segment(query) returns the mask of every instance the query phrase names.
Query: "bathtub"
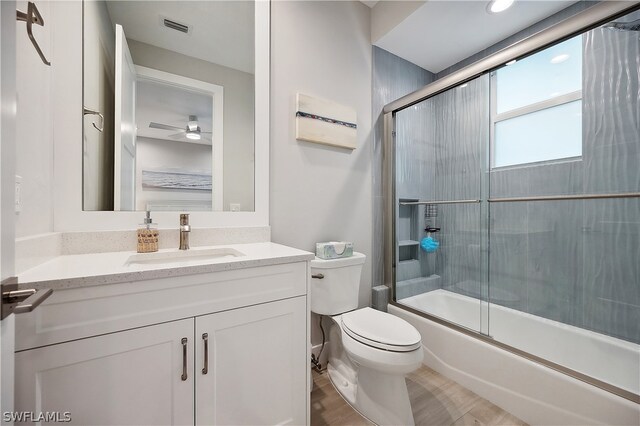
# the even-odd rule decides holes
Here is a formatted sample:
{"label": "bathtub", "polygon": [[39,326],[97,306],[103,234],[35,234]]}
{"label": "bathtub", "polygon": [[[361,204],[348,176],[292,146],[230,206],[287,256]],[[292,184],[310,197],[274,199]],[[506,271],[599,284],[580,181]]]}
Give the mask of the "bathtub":
{"label": "bathtub", "polygon": [[[389,305],[389,312],[406,319],[421,332],[426,365],[449,377],[531,424],[623,424],[638,425],[640,420],[640,405],[468,335],[414,314],[398,306]],[[537,356],[606,382],[636,394],[640,394],[640,354],[639,345],[497,305],[488,308],[477,299],[440,289],[404,299],[399,303],[443,318],[473,330],[487,331],[496,340]]]}

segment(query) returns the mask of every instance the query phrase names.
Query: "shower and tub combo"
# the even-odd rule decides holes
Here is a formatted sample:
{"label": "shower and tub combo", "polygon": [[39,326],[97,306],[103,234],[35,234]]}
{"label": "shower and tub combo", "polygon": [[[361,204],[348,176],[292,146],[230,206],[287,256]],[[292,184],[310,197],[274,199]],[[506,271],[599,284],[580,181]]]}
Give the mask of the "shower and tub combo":
{"label": "shower and tub combo", "polygon": [[636,2],[604,2],[385,106],[384,113],[384,219],[384,277],[391,290],[390,312],[409,321],[422,333],[425,362],[528,422],[574,424],[595,423],[636,424],[640,414],[640,117],[640,11]]}

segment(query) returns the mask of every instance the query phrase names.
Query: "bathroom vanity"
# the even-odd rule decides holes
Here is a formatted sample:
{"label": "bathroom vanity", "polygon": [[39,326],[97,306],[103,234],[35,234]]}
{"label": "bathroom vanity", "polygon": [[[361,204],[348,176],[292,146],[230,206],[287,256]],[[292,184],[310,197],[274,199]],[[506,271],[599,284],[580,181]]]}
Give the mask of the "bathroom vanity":
{"label": "bathroom vanity", "polygon": [[272,243],[255,243],[193,249],[185,254],[171,249],[145,255],[123,252],[62,256],[24,273],[19,277],[23,287],[53,288],[54,294],[34,312],[16,317],[16,411],[69,412],[74,424],[308,424],[309,352],[308,262],[313,254]]}
{"label": "bathroom vanity", "polygon": [[[114,2],[42,2],[39,6],[47,25],[41,33],[53,68],[20,60],[17,67],[20,86],[48,97],[21,96],[16,127],[38,131],[16,137],[17,169],[10,161],[3,174],[22,176],[22,214],[8,216],[15,224],[17,265],[42,263],[18,275],[21,288],[52,288],[54,294],[33,312],[15,316],[15,411],[35,413],[68,413],[73,424],[308,424],[309,356],[308,262],[314,255],[268,242],[207,247],[213,241],[245,242],[259,227],[259,242],[269,240],[269,170],[270,2],[199,2],[197,12],[177,2]],[[136,234],[132,229],[144,215],[140,210],[151,210],[160,230],[160,243],[177,247],[178,214],[188,212],[197,233],[191,235],[193,248],[186,256],[176,250],[160,250],[159,255],[141,256],[118,247],[105,254],[105,247],[128,245]],[[14,235],[3,232],[3,275],[14,276],[10,253]],[[247,62],[241,67],[224,61],[225,50]],[[176,174],[189,175],[191,182],[168,183],[163,179]],[[207,28],[207,33],[178,34],[180,26],[187,30]],[[186,97],[179,114],[170,101]],[[141,33],[143,21],[160,33]],[[203,110],[195,110],[195,96],[202,100]],[[157,95],[171,89],[182,89],[170,96]],[[159,43],[162,38],[184,44]],[[4,378],[12,371],[2,365]]]}

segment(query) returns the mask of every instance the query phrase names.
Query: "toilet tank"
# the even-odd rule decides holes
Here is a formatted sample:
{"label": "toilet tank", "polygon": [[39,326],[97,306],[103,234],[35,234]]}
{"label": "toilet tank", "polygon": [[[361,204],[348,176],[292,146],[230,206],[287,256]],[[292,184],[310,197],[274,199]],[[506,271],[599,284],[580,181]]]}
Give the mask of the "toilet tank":
{"label": "toilet tank", "polygon": [[358,304],[360,280],[362,267],[366,259],[365,254],[354,252],[352,257],[327,260],[316,258],[310,262],[312,276],[310,286],[311,311],[318,314],[327,315],[335,315],[356,309]]}

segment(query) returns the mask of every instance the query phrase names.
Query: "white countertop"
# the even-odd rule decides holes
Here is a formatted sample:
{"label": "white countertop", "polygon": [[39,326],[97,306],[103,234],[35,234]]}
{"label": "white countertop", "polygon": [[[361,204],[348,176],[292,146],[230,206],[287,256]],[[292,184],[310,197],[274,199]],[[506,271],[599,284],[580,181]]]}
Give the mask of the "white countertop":
{"label": "white countertop", "polygon": [[[191,248],[190,253],[215,248],[227,248],[239,251],[244,256],[213,259],[191,260],[187,265],[173,264],[128,264],[127,259],[136,253],[131,251],[69,255],[60,256],[22,273],[18,277],[20,287],[39,288],[49,288],[56,290],[171,277],[263,266],[313,260],[315,254],[271,242],[199,247]],[[165,249],[158,252],[165,253],[178,252],[178,249]]]}

